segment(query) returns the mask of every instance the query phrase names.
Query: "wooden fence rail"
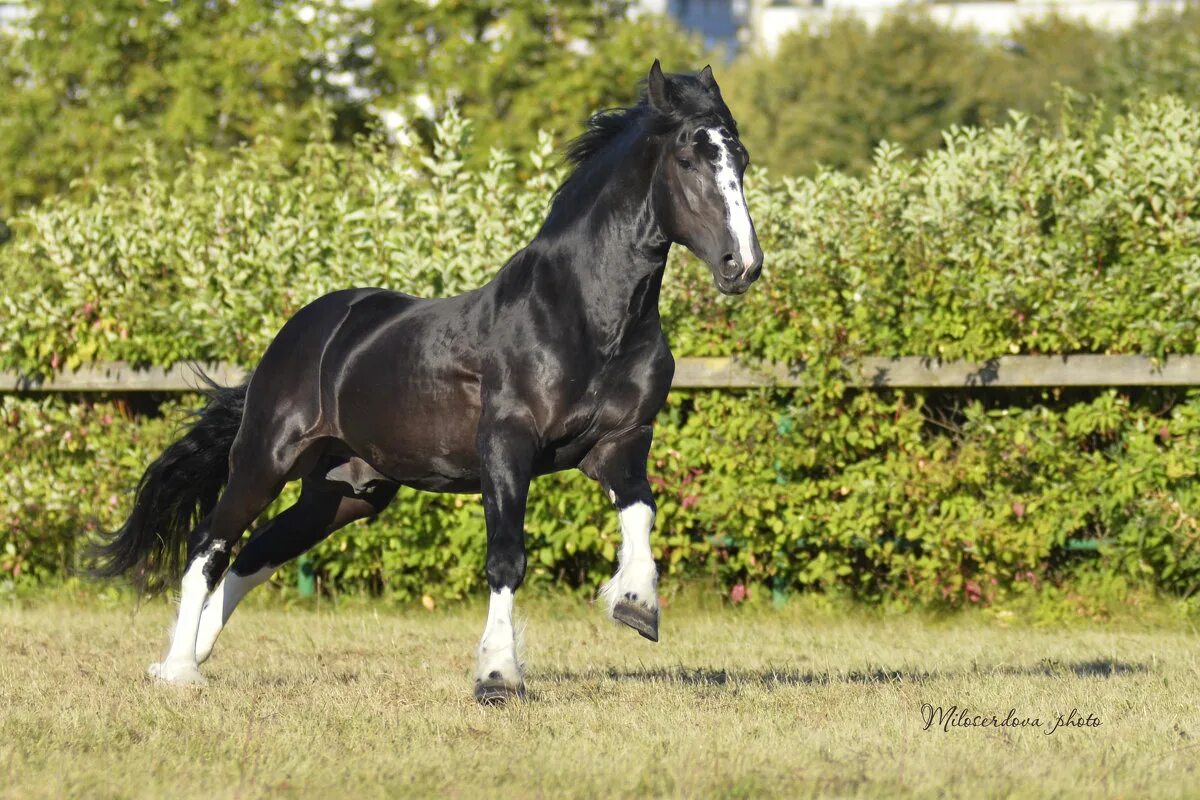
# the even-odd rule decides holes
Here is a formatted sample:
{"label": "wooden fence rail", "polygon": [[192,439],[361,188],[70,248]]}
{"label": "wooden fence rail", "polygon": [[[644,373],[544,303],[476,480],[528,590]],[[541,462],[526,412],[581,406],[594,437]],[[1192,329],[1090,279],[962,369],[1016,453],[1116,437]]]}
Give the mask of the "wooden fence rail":
{"label": "wooden fence rail", "polygon": [[[1151,386],[1200,386],[1200,355],[1181,355],[1158,360],[1136,355],[1077,355],[1069,356],[1006,356],[984,362],[935,360],[921,357],[868,357],[848,364],[852,383],[865,388],[947,389],[988,387],[1005,388]],[[187,364],[136,369],[125,363],[98,363],[45,378],[0,370],[0,393],[49,392],[181,392],[195,390],[201,383]],[[804,365],[764,365],[745,363],[733,358],[677,358],[675,388],[733,389],[772,386],[799,386]],[[227,385],[240,381],[246,375],[242,368],[222,362],[200,365],[216,382]]]}

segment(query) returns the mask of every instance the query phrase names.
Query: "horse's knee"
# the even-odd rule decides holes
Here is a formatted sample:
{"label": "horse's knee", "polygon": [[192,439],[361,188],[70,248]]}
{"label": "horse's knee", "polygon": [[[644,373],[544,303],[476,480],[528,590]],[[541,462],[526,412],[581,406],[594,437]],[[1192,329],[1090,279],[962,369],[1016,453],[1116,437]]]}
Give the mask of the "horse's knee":
{"label": "horse's knee", "polygon": [[509,543],[498,546],[493,544],[489,548],[486,571],[489,587],[494,591],[505,589],[517,590],[522,583],[526,572],[527,557],[522,543]]}
{"label": "horse's knee", "polygon": [[582,460],[579,467],[582,472],[598,482],[607,490],[616,490],[628,485],[646,482],[646,466],[653,437],[653,428],[649,425],[643,425],[629,431],[620,437],[596,445]]}

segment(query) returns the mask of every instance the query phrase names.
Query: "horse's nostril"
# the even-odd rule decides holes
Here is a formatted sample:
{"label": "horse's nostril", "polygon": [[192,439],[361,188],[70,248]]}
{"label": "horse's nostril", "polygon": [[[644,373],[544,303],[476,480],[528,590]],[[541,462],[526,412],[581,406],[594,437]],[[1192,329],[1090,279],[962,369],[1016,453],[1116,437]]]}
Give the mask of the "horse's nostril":
{"label": "horse's nostril", "polygon": [[735,256],[731,254],[726,254],[722,260],[721,272],[723,277],[730,278],[734,278],[741,274],[742,269]]}

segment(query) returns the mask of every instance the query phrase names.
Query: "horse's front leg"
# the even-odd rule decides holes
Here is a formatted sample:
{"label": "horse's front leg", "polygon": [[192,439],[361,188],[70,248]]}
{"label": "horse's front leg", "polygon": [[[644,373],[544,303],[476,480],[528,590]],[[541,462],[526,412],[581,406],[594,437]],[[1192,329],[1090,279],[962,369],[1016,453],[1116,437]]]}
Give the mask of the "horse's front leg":
{"label": "horse's front leg", "polygon": [[652,437],[652,427],[647,425],[635,429],[617,438],[598,444],[580,465],[584,472],[599,482],[617,507],[622,534],[618,568],[613,578],[600,590],[612,618],[629,626],[651,641],[658,642],[659,609],[657,591],[657,572],[650,545],[650,535],[655,518],[656,508],[646,473],[646,465]]}
{"label": "horse's front leg", "polygon": [[488,619],[478,649],[474,691],[476,700],[483,705],[500,704],[513,697],[520,698],[525,694],[521,664],[517,659],[513,612],[514,593],[523,581],[526,568],[524,521],[534,453],[534,438],[521,424],[486,419],[481,422],[478,443],[482,474],[482,489],[487,531],[487,560],[486,571],[490,592]]}

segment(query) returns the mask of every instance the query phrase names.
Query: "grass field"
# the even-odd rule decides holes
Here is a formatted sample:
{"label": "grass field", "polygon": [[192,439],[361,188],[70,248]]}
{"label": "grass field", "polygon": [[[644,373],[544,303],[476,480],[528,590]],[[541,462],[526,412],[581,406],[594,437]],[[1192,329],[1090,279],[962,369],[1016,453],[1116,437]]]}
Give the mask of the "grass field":
{"label": "grass field", "polygon": [[[472,648],[485,616],[481,607],[403,613],[359,605],[339,610],[258,606],[238,611],[207,667],[208,687],[181,689],[149,684],[141,675],[163,648],[171,609],[161,601],[141,608],[38,601],[0,608],[0,797],[373,797],[405,795],[451,797],[816,796],[1087,797],[1200,796],[1200,637],[1183,622],[1144,630],[1130,624],[1050,630],[1002,625],[982,615],[949,621],[826,614],[794,606],[779,611],[668,607],[659,646],[604,621],[600,610],[574,600],[525,603],[528,701],[500,709],[479,708],[471,698]],[[1041,718],[1041,727],[925,729],[923,703],[982,714]],[[1055,717],[1075,709],[1100,720],[1100,727],[1048,729]]]}

